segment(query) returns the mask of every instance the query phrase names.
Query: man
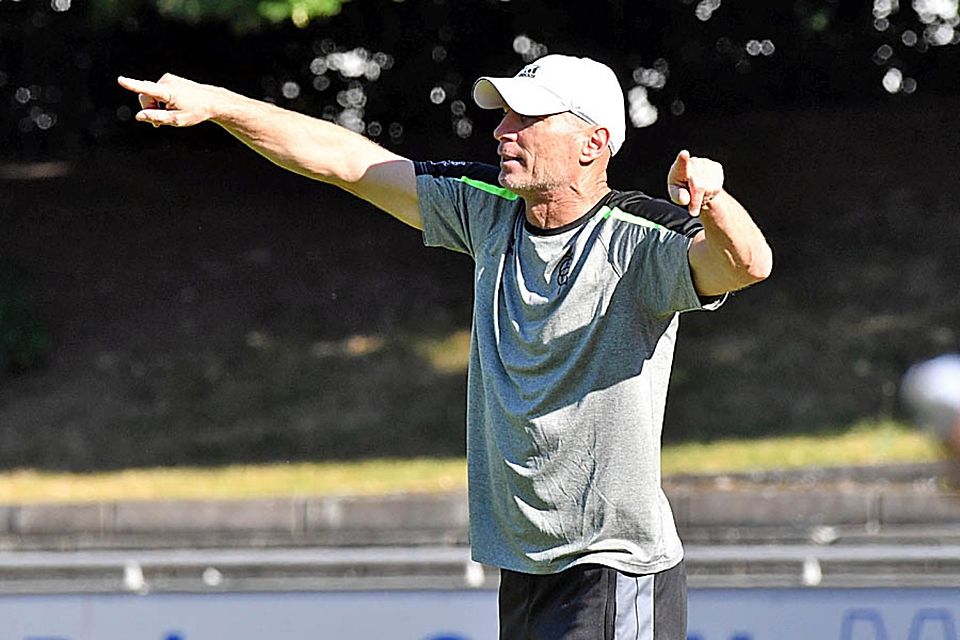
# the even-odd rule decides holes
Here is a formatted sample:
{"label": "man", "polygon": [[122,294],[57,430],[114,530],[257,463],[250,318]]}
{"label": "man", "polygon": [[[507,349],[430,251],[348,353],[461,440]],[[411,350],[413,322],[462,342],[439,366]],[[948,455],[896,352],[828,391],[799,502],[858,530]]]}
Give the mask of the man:
{"label": "man", "polygon": [[120,79],[121,85],[140,94],[139,120],[157,125],[190,126],[210,119],[280,166],[344,188],[424,232],[425,243],[470,254],[475,262],[475,298],[468,383],[467,440],[471,543],[474,560],[501,568],[500,633],[503,640],[625,638],[681,640],[686,638],[686,584],[681,547],[670,508],[660,486],[660,433],[679,311],[718,307],[725,294],[768,277],[772,253],[748,213],[723,187],[722,166],[682,151],[668,172],[668,191],[678,206],[634,192],[613,191],[606,182],[607,164],[625,140],[624,97],[611,69],[590,59],[550,55],[525,66],[514,78],[482,78],[474,85],[474,100],[484,109],[503,109],[503,119],[493,133],[498,143],[499,167],[462,163],[414,163],[332,124],[166,74],[158,83]]}

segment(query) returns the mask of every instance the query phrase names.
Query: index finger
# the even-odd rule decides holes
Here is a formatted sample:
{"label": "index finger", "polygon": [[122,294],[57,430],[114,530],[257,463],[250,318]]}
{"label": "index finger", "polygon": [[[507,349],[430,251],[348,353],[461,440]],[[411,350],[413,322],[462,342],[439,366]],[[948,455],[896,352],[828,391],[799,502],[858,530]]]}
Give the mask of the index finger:
{"label": "index finger", "polygon": [[161,102],[170,102],[169,94],[163,86],[155,82],[139,80],[119,76],[117,80],[122,87],[131,91],[151,97]]}

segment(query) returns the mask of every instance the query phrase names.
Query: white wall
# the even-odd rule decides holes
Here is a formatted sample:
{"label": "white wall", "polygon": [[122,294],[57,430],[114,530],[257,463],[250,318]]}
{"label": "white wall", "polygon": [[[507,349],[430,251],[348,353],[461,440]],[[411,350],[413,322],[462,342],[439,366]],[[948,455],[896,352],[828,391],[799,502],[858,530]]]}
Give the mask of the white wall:
{"label": "white wall", "polygon": [[[114,595],[0,596],[0,640],[327,640],[496,640],[496,593],[488,590],[452,592],[367,592],[170,595]],[[698,640],[960,640],[960,588],[947,590],[809,590],[793,589],[695,590],[690,592],[690,638]]]}

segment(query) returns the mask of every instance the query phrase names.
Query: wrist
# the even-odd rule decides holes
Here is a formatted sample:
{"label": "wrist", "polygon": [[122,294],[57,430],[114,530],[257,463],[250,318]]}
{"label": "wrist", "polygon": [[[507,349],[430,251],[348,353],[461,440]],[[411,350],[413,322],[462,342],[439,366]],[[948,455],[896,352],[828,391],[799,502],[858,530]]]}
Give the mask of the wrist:
{"label": "wrist", "polygon": [[207,120],[223,126],[234,126],[243,121],[245,113],[249,111],[252,103],[257,105],[256,101],[221,87],[211,87],[210,98],[207,102],[206,109]]}
{"label": "wrist", "polygon": [[722,188],[714,194],[705,194],[701,203],[701,211],[708,210],[713,206],[717,205],[719,200],[722,205],[722,199],[729,196]]}

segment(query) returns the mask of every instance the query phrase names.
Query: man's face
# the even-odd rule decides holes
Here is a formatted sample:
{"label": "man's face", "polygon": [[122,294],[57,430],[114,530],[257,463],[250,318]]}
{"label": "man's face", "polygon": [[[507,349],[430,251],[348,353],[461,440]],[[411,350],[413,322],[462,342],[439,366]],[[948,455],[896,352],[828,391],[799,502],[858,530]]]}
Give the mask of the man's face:
{"label": "man's face", "polygon": [[525,116],[505,107],[503,119],[493,133],[499,144],[500,168],[499,181],[501,185],[520,195],[542,193],[573,184],[581,168],[580,155],[585,141],[590,134],[589,125],[569,112],[545,116]]}

